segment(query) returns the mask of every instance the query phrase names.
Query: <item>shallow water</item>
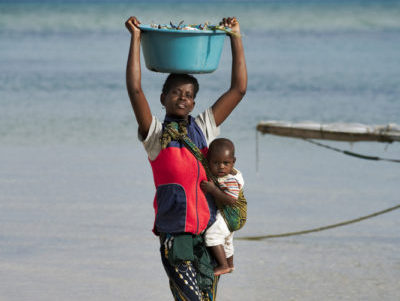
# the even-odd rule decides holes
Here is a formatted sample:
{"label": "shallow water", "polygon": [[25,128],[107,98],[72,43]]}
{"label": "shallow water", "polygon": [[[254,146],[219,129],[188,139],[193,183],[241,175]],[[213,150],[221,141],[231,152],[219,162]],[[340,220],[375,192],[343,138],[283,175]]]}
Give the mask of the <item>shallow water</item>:
{"label": "shallow water", "polygon": [[[320,148],[301,140],[266,135],[258,137],[258,161],[255,126],[261,120],[273,120],[329,122],[358,122],[368,124],[400,123],[400,7],[397,1],[308,1],[216,3],[174,5],[171,0],[166,4],[117,2],[109,3],[88,1],[59,4],[38,1],[22,4],[0,2],[0,255],[0,300],[164,300],[169,298],[168,283],[159,259],[157,239],[151,234],[153,219],[152,202],[154,191],[151,172],[144,151],[136,138],[137,128],[126,92],[124,74],[129,41],[123,22],[131,14],[138,15],[144,23],[185,20],[194,22],[217,21],[224,15],[237,15],[241,23],[249,76],[248,91],[242,103],[222,127],[222,134],[234,140],[237,148],[237,167],[244,173],[249,204],[249,220],[236,237],[270,234],[307,229],[335,223],[369,214],[398,204],[399,165],[394,163],[362,160]],[[397,300],[400,292],[399,212],[395,211],[360,223],[308,235],[261,241],[236,240],[236,272],[221,279],[218,300]],[[218,70],[211,74],[198,76],[201,88],[197,98],[197,113],[206,108],[229,87],[230,52],[227,40]],[[400,159],[399,144],[326,142],[330,145],[368,155]],[[159,94],[165,76],[143,69],[143,86],[154,113],[161,119],[163,113],[159,105]]]}

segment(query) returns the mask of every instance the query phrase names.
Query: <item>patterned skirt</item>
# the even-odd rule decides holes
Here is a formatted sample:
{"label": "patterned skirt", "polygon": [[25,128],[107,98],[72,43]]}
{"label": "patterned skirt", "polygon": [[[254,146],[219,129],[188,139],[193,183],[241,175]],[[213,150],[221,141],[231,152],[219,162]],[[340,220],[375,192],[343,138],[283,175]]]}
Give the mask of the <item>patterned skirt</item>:
{"label": "patterned skirt", "polygon": [[183,261],[173,264],[168,259],[169,252],[173,243],[173,235],[167,235],[167,237],[160,237],[161,247],[160,246],[161,259],[169,280],[170,289],[175,301],[216,301],[217,286],[219,277],[214,277],[211,285],[206,288],[201,289],[198,282],[198,272],[193,261]]}

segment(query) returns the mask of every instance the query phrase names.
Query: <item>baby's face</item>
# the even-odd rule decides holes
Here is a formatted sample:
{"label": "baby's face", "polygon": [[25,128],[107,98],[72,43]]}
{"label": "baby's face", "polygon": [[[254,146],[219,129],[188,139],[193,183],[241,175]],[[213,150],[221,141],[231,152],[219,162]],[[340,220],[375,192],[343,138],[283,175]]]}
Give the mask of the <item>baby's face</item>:
{"label": "baby's face", "polygon": [[224,150],[213,152],[213,153],[209,155],[208,160],[210,170],[213,175],[217,177],[221,177],[226,176],[226,175],[231,173],[234,166],[235,161],[234,157],[229,149],[224,149]]}

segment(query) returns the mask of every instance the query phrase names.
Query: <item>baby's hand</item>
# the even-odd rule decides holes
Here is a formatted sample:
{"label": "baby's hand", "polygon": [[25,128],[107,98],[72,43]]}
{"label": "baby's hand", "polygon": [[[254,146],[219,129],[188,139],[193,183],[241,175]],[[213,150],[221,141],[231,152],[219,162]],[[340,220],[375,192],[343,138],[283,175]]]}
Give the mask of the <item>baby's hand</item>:
{"label": "baby's hand", "polygon": [[140,32],[139,25],[141,24],[139,20],[136,17],[132,16],[134,17],[130,17],[125,23],[126,28],[128,29],[131,34],[140,34]]}
{"label": "baby's hand", "polygon": [[239,37],[240,35],[240,28],[238,20],[237,21],[236,17],[229,17],[227,18],[223,18],[219,25],[226,27],[229,27],[233,33],[236,33]]}
{"label": "baby's hand", "polygon": [[207,193],[211,193],[215,188],[217,188],[215,184],[211,181],[202,181],[200,184],[200,186],[203,191],[203,192]]}

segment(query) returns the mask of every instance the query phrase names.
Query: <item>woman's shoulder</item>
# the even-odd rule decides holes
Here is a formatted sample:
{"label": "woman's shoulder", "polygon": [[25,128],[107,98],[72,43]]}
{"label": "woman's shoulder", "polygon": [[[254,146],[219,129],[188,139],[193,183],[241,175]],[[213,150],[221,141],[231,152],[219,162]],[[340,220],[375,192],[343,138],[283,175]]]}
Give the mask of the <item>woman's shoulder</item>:
{"label": "woman's shoulder", "polygon": [[142,142],[150,160],[154,160],[158,155],[161,150],[161,145],[160,138],[162,134],[162,123],[154,116],[153,115],[152,120],[147,136],[144,139],[139,133],[138,136],[139,140]]}
{"label": "woman's shoulder", "polygon": [[220,128],[216,125],[214,117],[212,110],[212,108],[210,107],[204,111],[195,118],[196,123],[202,131],[204,135],[208,146],[220,133]]}

